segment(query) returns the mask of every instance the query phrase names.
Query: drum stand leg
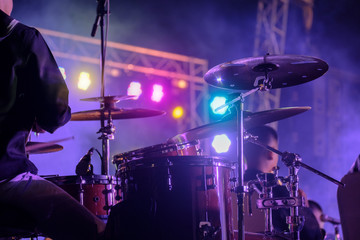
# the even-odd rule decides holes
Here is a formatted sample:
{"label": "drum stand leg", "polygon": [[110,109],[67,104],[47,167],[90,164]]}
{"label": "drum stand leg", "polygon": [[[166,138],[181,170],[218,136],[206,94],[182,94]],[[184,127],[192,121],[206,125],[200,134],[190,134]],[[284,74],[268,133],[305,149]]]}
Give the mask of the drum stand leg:
{"label": "drum stand leg", "polygon": [[244,100],[241,94],[239,104],[236,104],[237,114],[237,149],[238,171],[238,184],[236,189],[238,209],[238,240],[245,240],[245,233],[244,212],[244,202],[245,194],[246,190],[244,186],[244,157],[243,153],[244,147],[244,129],[243,122]]}

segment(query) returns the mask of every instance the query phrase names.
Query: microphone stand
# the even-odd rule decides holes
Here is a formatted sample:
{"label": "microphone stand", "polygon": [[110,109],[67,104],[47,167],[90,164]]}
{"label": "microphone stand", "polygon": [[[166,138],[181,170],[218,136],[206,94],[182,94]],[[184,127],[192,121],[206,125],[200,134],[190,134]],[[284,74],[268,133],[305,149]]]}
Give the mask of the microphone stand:
{"label": "microphone stand", "polygon": [[[109,129],[113,129],[112,125],[111,116],[110,117],[111,112],[108,108],[107,104],[102,103],[100,107],[104,110],[101,114],[101,127],[98,133],[101,133],[100,139],[102,140],[102,154],[101,175],[108,175],[109,171],[109,162],[110,154],[109,143],[109,139],[113,139],[113,132],[109,131]],[[91,36],[93,37],[96,35],[97,27],[100,26],[101,40],[101,57],[100,55],[101,63],[101,97],[104,98],[105,96],[105,86],[104,82],[105,70],[105,63],[106,49],[105,42],[104,19],[105,13],[109,14],[109,9],[106,12],[105,7],[106,3],[109,7],[109,0],[98,0],[97,11],[97,15],[92,29]],[[105,126],[106,117],[105,114],[106,111],[108,111],[108,124]]]}

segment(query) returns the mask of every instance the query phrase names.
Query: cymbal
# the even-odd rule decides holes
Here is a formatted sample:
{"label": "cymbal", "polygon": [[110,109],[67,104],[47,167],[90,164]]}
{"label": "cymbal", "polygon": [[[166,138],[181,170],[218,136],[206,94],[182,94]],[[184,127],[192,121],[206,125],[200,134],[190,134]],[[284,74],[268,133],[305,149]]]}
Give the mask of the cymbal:
{"label": "cymbal", "polygon": [[111,115],[112,119],[125,119],[140,118],[151,117],[160,115],[164,115],[165,113],[164,111],[145,109],[140,108],[134,109],[120,109],[116,108],[110,110],[101,109],[84,111],[73,113],[72,114],[71,120],[74,121],[79,121],[100,120],[101,118],[101,114],[104,113],[106,119],[109,115],[109,111]]}
{"label": "cymbal", "polygon": [[266,73],[271,81],[271,88],[282,88],[297,85],[311,81],[323,75],[328,69],[328,64],[322,60],[314,57],[293,55],[267,55],[263,57],[253,57],[236,60],[220,64],[210,69],[204,76],[205,81],[211,85],[221,88],[239,90],[250,90],[255,88],[262,83]]}
{"label": "cymbal", "polygon": [[63,146],[57,144],[42,142],[27,142],[25,149],[26,153],[31,154],[38,154],[55,152],[60,151],[63,149]]}
{"label": "cymbal", "polygon": [[126,100],[130,100],[135,98],[135,96],[123,95],[119,95],[117,96],[112,96],[96,97],[80,99],[82,101],[90,101],[94,102],[109,103],[116,103],[120,101]]}
{"label": "cymbal", "polygon": [[[237,130],[237,123],[236,114],[231,114],[219,121],[201,126],[187,131],[183,133],[177,135],[169,139],[169,142],[179,143],[192,141],[212,137],[216,135],[234,132]],[[244,112],[244,128],[249,129],[258,126],[277,121],[308,111],[311,107],[304,106],[306,107],[293,107],[281,108],[270,110],[257,112],[253,113],[249,112]]]}

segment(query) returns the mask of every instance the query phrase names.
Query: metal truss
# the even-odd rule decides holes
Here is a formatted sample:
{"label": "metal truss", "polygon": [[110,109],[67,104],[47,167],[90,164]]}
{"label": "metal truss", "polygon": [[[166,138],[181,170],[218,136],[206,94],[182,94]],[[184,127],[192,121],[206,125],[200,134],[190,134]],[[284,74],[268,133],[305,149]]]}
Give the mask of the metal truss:
{"label": "metal truss", "polygon": [[[253,56],[257,56],[264,55],[268,53],[273,54],[283,54],[285,50],[286,35],[287,27],[289,4],[289,0],[258,0],[257,20],[256,31]],[[257,93],[251,96],[249,100],[249,110],[254,111],[262,111],[280,107],[281,89],[276,89],[268,92]],[[273,123],[272,126],[277,129],[277,123]]]}
{"label": "metal truss", "polygon": [[[189,110],[190,116],[178,124],[178,130],[182,130],[205,124],[208,120],[206,98],[208,91],[208,87],[203,78],[208,69],[208,61],[203,59],[145,48],[124,44],[107,41],[106,66],[108,70],[110,68],[123,70],[124,73],[134,72],[163,77],[169,79],[170,81],[174,79],[187,81],[189,83],[190,99],[190,106],[187,106]],[[99,65],[100,61],[100,40],[81,36],[44,29],[38,29],[42,34],[46,40],[55,57]]]}

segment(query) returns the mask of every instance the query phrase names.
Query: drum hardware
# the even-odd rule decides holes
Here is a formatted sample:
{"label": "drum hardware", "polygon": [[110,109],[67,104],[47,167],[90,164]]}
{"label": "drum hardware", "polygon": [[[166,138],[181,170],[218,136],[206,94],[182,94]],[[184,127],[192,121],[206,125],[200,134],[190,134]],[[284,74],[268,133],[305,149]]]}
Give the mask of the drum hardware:
{"label": "drum hardware", "polygon": [[[266,199],[269,198],[269,199],[273,198],[272,188],[277,185],[276,175],[268,173],[260,173],[262,174],[257,174],[258,181],[260,184],[262,188],[262,192],[260,195],[260,200]],[[266,209],[265,210],[265,234],[273,232],[274,228],[273,229],[272,218],[272,209],[268,208]]]}
{"label": "drum hardware", "polygon": [[174,165],[173,164],[170,160],[171,159],[167,159],[167,169],[168,189],[170,191],[172,191],[173,187],[172,182],[172,176],[170,170],[170,166]]}
{"label": "drum hardware", "polygon": [[[230,105],[235,107],[236,111],[237,147],[238,177],[238,183],[236,190],[238,201],[238,232],[240,240],[245,239],[244,208],[245,187],[244,180],[244,98],[258,91],[267,91],[271,89],[287,87],[304,83],[315,79],[323,75],[328,69],[327,63],[319,59],[313,57],[289,55],[275,55],[271,56],[268,54],[262,57],[255,57],[236,60],[220,64],[212,68],[205,74],[204,78],[207,83],[216,87],[228,89],[250,90],[244,93],[239,93],[239,96],[233,100],[215,109],[218,110]],[[297,197],[298,181],[296,167],[289,167],[291,182],[291,197]],[[292,216],[296,216],[292,220],[297,223],[290,224],[292,233],[294,232],[294,239],[299,239],[299,233],[297,227],[298,206],[290,209]]]}
{"label": "drum hardware", "polygon": [[245,239],[245,234],[244,211],[244,203],[245,193],[247,189],[244,184],[244,136],[244,98],[255,92],[259,91],[263,91],[268,90],[263,86],[258,86],[247,92],[243,93],[239,93],[239,97],[217,108],[216,111],[222,109],[223,107],[231,105],[235,107],[237,114],[236,120],[237,132],[237,151],[238,173],[238,184],[236,188],[238,207],[238,227],[239,239],[241,240]]}
{"label": "drum hardware", "polygon": [[302,197],[283,197],[279,198],[267,197],[261,196],[260,199],[257,200],[257,208],[262,209],[269,209],[288,208],[298,206],[298,207],[305,206],[305,199]]}
{"label": "drum hardware", "polygon": [[202,236],[202,240],[214,240],[216,236],[219,232],[220,228],[218,227],[216,228],[212,227],[210,222],[206,222],[202,221],[199,224],[199,228]]}
{"label": "drum hardware", "polygon": [[116,192],[115,196],[115,200],[118,201],[122,200],[122,196],[120,194],[121,186],[120,184],[122,183],[119,183],[119,179],[117,176],[116,179],[115,188],[114,188]]}
{"label": "drum hardware", "polygon": [[84,191],[83,187],[82,183],[83,185],[83,179],[81,175],[80,177],[80,181],[79,188],[78,193],[79,191],[79,201],[81,205],[84,205]]}
{"label": "drum hardware", "polygon": [[209,189],[215,189],[216,187],[215,176],[216,178],[215,174],[207,174],[206,177],[206,186],[207,184],[206,188]]}
{"label": "drum hardware", "polygon": [[93,166],[91,163],[91,157],[95,148],[93,147],[88,150],[88,151],[80,160],[78,164],[76,166],[75,173],[80,176],[89,175],[93,175]]}
{"label": "drum hardware", "polygon": [[[286,183],[290,194],[290,198],[280,199],[282,198],[277,199],[271,198],[265,199],[265,201],[259,201],[259,205],[271,208],[283,207],[280,205],[290,205],[290,216],[287,216],[286,220],[290,227],[290,236],[294,239],[300,239],[300,232],[304,223],[304,217],[299,215],[299,207],[304,205],[304,200],[300,197],[298,192],[299,188],[299,178],[298,173],[300,166],[338,185],[339,186],[344,187],[345,185],[341,182],[311,167],[303,163],[301,158],[298,154],[286,152],[282,152],[269,146],[264,144],[248,134],[247,141],[258,145],[281,156],[281,161],[288,167],[289,171],[289,176],[283,179]],[[278,206],[272,206],[278,204]]]}

